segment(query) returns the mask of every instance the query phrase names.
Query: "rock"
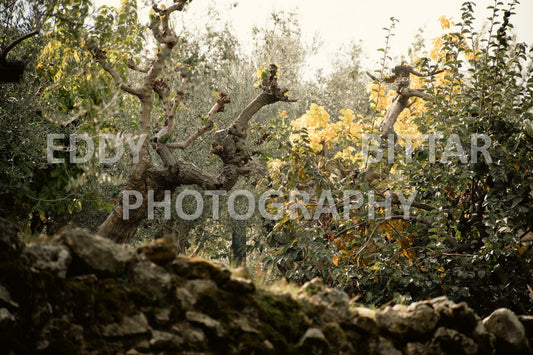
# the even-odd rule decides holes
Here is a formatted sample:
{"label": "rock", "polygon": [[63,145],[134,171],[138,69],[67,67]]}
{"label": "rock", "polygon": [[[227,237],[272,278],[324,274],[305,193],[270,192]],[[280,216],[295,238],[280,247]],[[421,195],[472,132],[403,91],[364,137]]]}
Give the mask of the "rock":
{"label": "rock", "polygon": [[417,302],[408,306],[400,305],[396,305],[393,307],[388,306],[384,309],[376,312],[376,319],[380,328],[391,334],[402,338],[406,337],[411,338],[426,334],[432,331],[435,327],[438,320],[438,316],[433,308],[425,302]]}
{"label": "rock", "polygon": [[155,318],[156,322],[160,325],[167,325],[169,324],[171,320],[170,317],[172,312],[171,308],[164,308],[155,313]]}
{"label": "rock", "polygon": [[337,320],[344,319],[350,316],[349,309],[349,298],[347,294],[339,290],[335,289],[326,288],[312,296],[309,299],[311,303],[325,307],[325,316],[327,321]]}
{"label": "rock", "polygon": [[35,243],[27,246],[24,251],[23,255],[25,255],[31,263],[32,269],[42,271],[49,271],[60,278],[64,279],[66,276],[68,268],[72,260],[69,249],[65,246],[60,244],[42,243]]}
{"label": "rock", "polygon": [[221,288],[230,292],[238,294],[249,294],[255,292],[256,289],[254,284],[251,280],[233,276],[225,282],[224,282]]}
{"label": "rock", "polygon": [[104,326],[101,332],[103,336],[108,338],[113,337],[119,337],[141,335],[147,334],[150,330],[150,327],[146,318],[142,312],[138,314],[133,316],[129,316],[124,317],[120,323],[112,323]]}
{"label": "rock", "polygon": [[4,306],[10,306],[14,308],[18,308],[19,304],[13,300],[11,296],[9,291],[4,286],[0,284],[0,300]]}
{"label": "rock", "polygon": [[172,283],[171,275],[163,268],[147,260],[136,263],[132,270],[132,275],[131,277],[135,285],[141,288],[151,296],[154,297],[158,297],[167,293],[171,289]]}
{"label": "rock", "polygon": [[232,276],[230,271],[203,258],[197,257],[188,258],[179,255],[170,265],[171,269],[178,275],[190,279],[206,279],[213,280],[217,285],[221,286]]}
{"label": "rock", "polygon": [[137,253],[144,255],[148,259],[154,263],[160,265],[165,265],[174,260],[176,256],[177,251],[177,247],[175,243],[170,239],[166,238],[160,238],[153,241],[149,243],[141,245],[137,248]]}
{"label": "rock", "polygon": [[183,343],[183,339],[175,334],[156,330],[152,330],[152,337],[149,342],[151,348],[156,350],[160,349],[165,350],[175,350],[180,349]]}
{"label": "rock", "polygon": [[196,298],[187,288],[183,287],[178,287],[177,289],[176,287],[175,295],[176,299],[180,302],[180,305],[182,309],[189,309],[193,307],[193,305],[197,302]]}
{"label": "rock", "polygon": [[[189,308],[197,303],[197,302],[203,295],[208,294],[214,294],[219,291],[217,286],[214,281],[210,280],[196,279],[198,280],[191,280],[186,283],[185,288],[188,292],[176,291],[176,295],[181,302],[182,300],[182,308]],[[184,297],[189,297],[188,299],[184,299]]]}
{"label": "rock", "polygon": [[403,354],[406,355],[426,355],[428,354],[428,350],[426,345],[422,343],[418,342],[410,342],[405,345],[403,349]]}
{"label": "rock", "polygon": [[321,330],[317,328],[309,328],[302,337],[297,345],[298,351],[313,354],[328,354],[329,344],[326,338]]}
{"label": "rock", "polygon": [[401,351],[395,348],[391,341],[385,338],[380,336],[381,337],[373,338],[369,343],[369,353],[379,355],[402,355]]}
{"label": "rock", "polygon": [[134,349],[141,352],[142,353],[147,353],[150,349],[150,342],[146,339],[142,339],[135,344]]}
{"label": "rock", "polygon": [[51,318],[53,314],[53,310],[52,306],[49,302],[45,302],[36,306],[34,310],[31,315],[32,322],[37,326],[40,326],[45,323]]}
{"label": "rock", "polygon": [[322,326],[321,331],[325,335],[326,339],[330,345],[330,350],[332,350],[336,353],[343,354],[352,354],[355,352],[353,346],[348,340],[345,333],[341,327],[337,322],[329,322]]}
{"label": "rock", "polygon": [[18,236],[19,230],[12,222],[7,219],[0,217],[0,255],[4,256],[16,256],[20,254],[24,248],[24,244]]}
{"label": "rock", "polygon": [[252,325],[249,319],[244,316],[240,315],[232,319],[230,325],[231,323],[232,328],[238,329],[242,332],[259,334],[260,333],[258,329]]}
{"label": "rock", "polygon": [[182,337],[187,345],[198,350],[202,350],[206,348],[207,342],[207,338],[203,331],[199,329],[193,327],[188,323],[179,323],[173,325],[172,329]]}
{"label": "rock", "polygon": [[185,287],[194,295],[205,293],[208,291],[214,291],[218,290],[217,284],[213,281],[208,279],[198,279],[194,280],[191,280],[186,283]]}
{"label": "rock", "polygon": [[529,315],[521,315],[517,317],[524,327],[526,336],[531,341],[533,338],[533,316]]}
{"label": "rock", "polygon": [[352,309],[351,308],[352,314],[351,324],[354,325],[356,329],[365,332],[365,333],[374,335],[379,332],[379,328],[377,324],[376,319],[375,311],[367,308],[357,307]]}
{"label": "rock", "polygon": [[83,342],[84,328],[80,325],[73,323],[73,320],[71,320],[64,318],[55,318],[49,319],[40,331],[36,345],[36,350],[40,351],[36,353],[55,353],[59,349],[66,353],[80,353],[80,346]]}
{"label": "rock", "polygon": [[481,321],[477,323],[477,324],[473,331],[471,332],[471,336],[473,340],[477,342],[479,353],[486,354],[491,353],[495,345],[495,336],[489,332]]}
{"label": "rock", "polygon": [[265,340],[263,343],[264,345],[264,349],[267,351],[274,351],[275,349],[273,345],[269,340]]}
{"label": "rock", "polygon": [[445,295],[437,298],[433,299],[428,302],[435,310],[439,317],[438,325],[441,326],[457,330],[464,333],[468,333],[475,328],[478,322],[478,318],[470,307],[464,302],[457,304],[450,300]]}
{"label": "rock", "polygon": [[10,327],[14,325],[16,321],[15,317],[10,313],[8,309],[4,308],[0,308],[0,329],[5,329]]}
{"label": "rock", "polygon": [[489,332],[493,334],[496,338],[496,351],[505,351],[509,353],[525,353],[529,348],[524,327],[516,315],[508,309],[504,308],[500,308],[484,319],[483,323]]}
{"label": "rock", "polygon": [[304,294],[308,296],[312,296],[319,292],[324,290],[325,286],[325,285],[322,278],[317,277],[307,282],[300,288],[299,292]]}
{"label": "rock", "polygon": [[431,354],[448,354],[453,355],[457,354],[472,355],[478,353],[478,346],[472,339],[453,329],[443,327],[439,327],[435,333],[428,347],[428,352]]}
{"label": "rock", "polygon": [[[92,271],[103,274],[116,276],[124,273],[126,264],[130,262],[134,257],[133,252],[124,246],[116,244],[110,240],[96,235],[92,235],[89,231],[81,229],[73,229],[62,234],[60,238],[72,251],[77,258],[82,261],[81,269],[89,268]],[[81,270],[82,273],[87,270]]]}
{"label": "rock", "polygon": [[348,309],[349,301],[349,297],[345,292],[335,289],[328,288],[319,292],[315,295],[311,297],[311,301],[319,300],[321,304],[329,306],[329,307],[342,308],[343,310]]}
{"label": "rock", "polygon": [[216,335],[217,337],[222,338],[225,334],[224,329],[219,321],[215,320],[208,316],[204,314],[197,312],[192,311],[188,311],[186,314],[186,319],[193,324],[199,326],[208,332]]}

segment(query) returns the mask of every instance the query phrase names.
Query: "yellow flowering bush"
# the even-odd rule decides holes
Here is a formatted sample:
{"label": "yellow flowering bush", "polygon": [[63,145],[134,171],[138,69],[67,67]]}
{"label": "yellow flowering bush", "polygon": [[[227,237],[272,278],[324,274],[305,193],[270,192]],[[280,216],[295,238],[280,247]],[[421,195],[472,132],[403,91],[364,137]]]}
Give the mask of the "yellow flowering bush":
{"label": "yellow flowering bush", "polygon": [[[519,247],[516,231],[531,221],[531,199],[524,198],[531,190],[531,179],[525,178],[531,170],[531,130],[521,131],[523,112],[531,107],[531,90],[520,83],[531,82],[531,76],[523,78],[524,62],[530,61],[525,45],[510,46],[511,39],[505,36],[505,26],[512,11],[505,11],[502,26],[490,36],[485,48],[479,49],[479,34],[475,34],[468,22],[472,17],[465,2],[465,13],[458,25],[446,17],[439,18],[444,34],[432,41],[432,47],[411,56],[410,65],[422,76],[411,75],[409,87],[424,92],[430,99],[411,97],[394,124],[394,131],[400,138],[395,147],[394,166],[375,164],[368,169],[361,149],[365,134],[380,135],[379,128],[397,94],[397,85],[387,85],[387,79],[367,85],[373,114],[363,116],[346,107],[336,116],[317,104],[311,104],[307,112],[292,121],[285,116],[290,137],[282,156],[270,161],[271,174],[268,187],[282,191],[302,190],[312,197],[292,202],[315,212],[319,195],[328,190],[339,213],[323,214],[318,219],[306,220],[299,213],[294,221],[286,217],[276,223],[269,235],[270,240],[282,241],[278,254],[266,261],[278,266],[287,279],[303,282],[317,275],[369,303],[382,304],[407,301],[445,294],[457,300],[485,300],[480,310],[485,311],[499,302],[512,306],[519,304],[533,310],[533,303],[522,294],[531,278],[528,273],[513,273],[531,260],[531,254]],[[447,148],[446,139],[455,134],[468,146],[472,137],[482,132],[507,150],[493,150],[490,154],[498,155],[500,163],[489,166],[486,162],[435,161],[429,164],[428,140],[422,136],[434,133],[443,137],[434,141],[437,155]],[[400,206],[384,207],[382,203],[387,196],[412,195],[416,202],[405,221]],[[365,199],[357,210],[341,210],[347,200],[352,204],[356,200],[344,195],[347,190],[360,192]],[[494,268],[505,270],[515,289],[494,282]],[[409,161],[402,154],[408,141],[400,137],[417,135],[421,138],[410,142],[413,146]],[[285,216],[292,203],[282,199]],[[378,178],[367,179],[367,174],[378,170]],[[386,215],[387,208],[393,215],[390,219]],[[487,298],[489,293],[498,297]]]}

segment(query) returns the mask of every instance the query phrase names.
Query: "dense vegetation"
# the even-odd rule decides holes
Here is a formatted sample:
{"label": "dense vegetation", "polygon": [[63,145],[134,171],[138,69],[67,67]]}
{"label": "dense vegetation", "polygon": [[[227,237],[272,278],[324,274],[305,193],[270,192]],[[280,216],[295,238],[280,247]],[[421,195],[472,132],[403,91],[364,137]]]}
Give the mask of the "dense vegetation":
{"label": "dense vegetation", "polygon": [[[297,20],[290,14],[273,14],[269,28],[255,28],[255,48],[246,55],[218,12],[210,12],[212,28],[199,29],[174,25],[187,15],[187,1],[178,1],[170,7],[155,6],[147,19],[138,18],[136,1],[123,1],[118,9],[106,5],[94,10],[86,0],[56,0],[43,2],[3,1],[0,6],[1,49],[38,27],[39,34],[19,42],[8,57],[24,59],[26,68],[21,82],[0,83],[1,215],[17,222],[29,238],[53,233],[68,223],[89,228],[115,240],[137,243],[163,236],[174,239],[182,252],[238,263],[268,265],[273,272],[269,278],[284,278],[301,284],[317,276],[366,304],[402,303],[444,295],[455,301],[465,301],[481,315],[503,305],[519,313],[533,312],[533,279],[531,237],[533,230],[533,67],[530,47],[514,41],[512,20],[517,0],[508,5],[495,1],[486,32],[474,29],[475,2],[465,2],[460,19],[441,18],[442,36],[433,40],[430,49],[416,42],[401,62],[389,55],[389,43],[393,40],[394,20],[385,33],[382,62],[366,74],[359,61],[361,53],[356,44],[347,49],[347,60],[334,63],[330,74],[314,74],[314,80],[307,81],[306,56],[316,49],[303,46]],[[153,218],[148,218],[145,205],[130,223],[113,219],[113,211],[122,211],[124,188],[149,185],[156,189],[156,201],[162,200],[164,188],[172,190],[172,207],[180,190],[246,189],[256,197],[273,189],[282,195],[266,208],[275,213],[276,201],[283,217],[273,222],[257,213],[240,222],[223,213],[215,220],[210,209],[194,220],[181,219],[173,209],[171,220],[158,208]],[[95,138],[95,157],[81,164],[47,162],[47,134],[87,134]],[[116,163],[100,164],[98,134],[139,137],[143,133],[149,137],[141,152],[141,164],[125,153]],[[244,159],[237,162],[216,147],[226,147],[214,132],[225,129],[240,145],[236,151]],[[302,211],[291,215],[297,202],[313,216],[326,190],[339,214],[324,210],[309,220]],[[243,121],[246,106],[259,98],[273,99]],[[309,194],[309,201],[287,199],[294,189]],[[394,147],[394,154],[385,148],[382,160],[375,159],[379,147]],[[56,152],[54,158],[70,156],[66,139],[63,152]],[[238,198],[235,208],[243,214],[247,202]],[[183,210],[194,211],[194,203],[185,200]],[[244,136],[233,135],[231,127],[243,128]],[[488,156],[474,148],[488,145]],[[221,207],[228,203],[228,195],[219,197]],[[117,150],[117,145],[105,153],[108,158]],[[411,202],[407,215],[402,200]],[[373,148],[370,154],[364,150],[368,142]],[[90,147],[82,145],[79,157]],[[349,212],[347,202],[358,206]],[[394,117],[392,107],[402,108]],[[191,144],[172,147],[174,142]],[[348,197],[346,191],[359,192]]]}

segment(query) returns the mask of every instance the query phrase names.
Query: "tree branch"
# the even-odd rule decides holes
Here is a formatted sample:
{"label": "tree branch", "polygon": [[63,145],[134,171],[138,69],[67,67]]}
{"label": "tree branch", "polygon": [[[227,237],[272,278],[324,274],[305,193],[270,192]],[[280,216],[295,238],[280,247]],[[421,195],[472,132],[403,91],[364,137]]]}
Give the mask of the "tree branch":
{"label": "tree branch", "polygon": [[444,69],[436,69],[426,74],[422,74],[422,73],[415,71],[411,66],[411,70],[410,73],[416,76],[422,77],[426,77],[436,75],[441,73],[444,72]]}
{"label": "tree branch", "polygon": [[92,53],[95,59],[102,67],[106,71],[111,75],[117,85],[124,91],[141,98],[143,93],[141,88],[135,88],[125,83],[119,75],[114,68],[107,60],[106,51],[99,48],[94,43],[90,43],[86,46]]}
{"label": "tree branch", "polygon": [[280,101],[287,102],[293,102],[298,101],[291,99],[287,96],[288,90],[287,88],[279,88],[277,81],[277,67],[275,64],[271,64],[269,68],[269,73],[266,78],[263,78],[260,87],[263,91],[242,111],[238,117],[229,128],[229,133],[242,137],[246,137],[246,128],[251,117],[264,106]]}
{"label": "tree branch", "polygon": [[0,62],[6,62],[7,54],[17,45],[21,42],[39,33],[39,29],[37,27],[37,29],[31,32],[16,39],[7,46],[0,54]]}
{"label": "tree branch", "polygon": [[159,15],[159,19],[161,24],[161,28],[159,28],[159,21],[157,21],[153,27],[158,27],[156,28],[152,28],[153,33],[155,31],[154,35],[159,42],[166,44],[170,48],[174,47],[177,43],[178,39],[177,37],[170,28],[169,24],[169,20],[170,14],[176,11],[182,11],[187,0],[180,0],[165,9],[159,8],[155,3],[151,8]]}
{"label": "tree branch", "polygon": [[[423,76],[429,76],[441,72],[437,70],[432,72],[427,75],[422,74],[414,70],[412,66],[403,65],[396,65],[393,70],[393,75],[382,80],[367,72],[367,75],[374,80],[379,82],[396,83],[398,95],[393,100],[391,105],[387,111],[380,126],[381,136],[381,149],[386,150],[389,144],[390,136],[394,140],[393,144],[395,144],[397,137],[394,126],[399,116],[403,110],[410,107],[414,102],[409,103],[409,98],[414,97],[428,100],[428,95],[419,89],[410,89],[410,75]],[[393,164],[386,163],[384,167],[378,163],[367,167],[365,175],[365,178],[371,185],[374,180],[384,178],[387,176]],[[423,209],[432,208],[431,206],[423,205],[415,206]]]}
{"label": "tree branch", "polygon": [[225,105],[231,102],[230,97],[224,93],[220,93],[217,101],[210,110],[207,117],[208,119],[208,123],[202,127],[198,128],[196,132],[186,140],[182,142],[166,143],[166,147],[173,149],[185,149],[197,139],[202,135],[213,128],[214,126],[213,118],[215,114],[219,112],[223,112]]}
{"label": "tree branch", "polygon": [[173,149],[185,149],[188,147],[196,140],[202,135],[213,128],[214,126],[213,121],[208,121],[210,122],[206,125],[202,127],[198,128],[198,130],[186,140],[181,142],[167,143],[166,144],[167,147]]}
{"label": "tree branch", "polygon": [[128,60],[127,64],[128,68],[129,68],[136,71],[143,73],[147,73],[149,70],[149,68],[142,68],[137,66],[132,58],[130,57]]}
{"label": "tree branch", "polygon": [[409,97],[417,97],[428,100],[428,95],[422,91],[417,89],[403,88],[401,91],[401,95]]}

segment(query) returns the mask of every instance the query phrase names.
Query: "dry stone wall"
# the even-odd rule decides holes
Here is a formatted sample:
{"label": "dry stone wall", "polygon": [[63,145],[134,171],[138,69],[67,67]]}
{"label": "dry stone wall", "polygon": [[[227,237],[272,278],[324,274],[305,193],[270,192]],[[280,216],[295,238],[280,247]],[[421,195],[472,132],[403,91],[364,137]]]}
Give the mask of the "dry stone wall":
{"label": "dry stone wall", "polygon": [[48,240],[24,245],[17,236],[17,229],[6,220],[0,221],[0,352],[8,354],[372,354],[530,354],[533,341],[533,317],[516,315],[507,309],[498,309],[485,319],[481,319],[464,303],[457,304],[444,297],[414,303],[408,306],[396,305],[376,310],[352,305],[346,293],[328,288],[318,278],[307,283],[295,294],[271,292],[259,289],[249,280],[232,275],[230,271],[207,260],[176,255],[174,247],[170,242],[159,240],[135,249],[114,243],[84,230],[74,229]]}

